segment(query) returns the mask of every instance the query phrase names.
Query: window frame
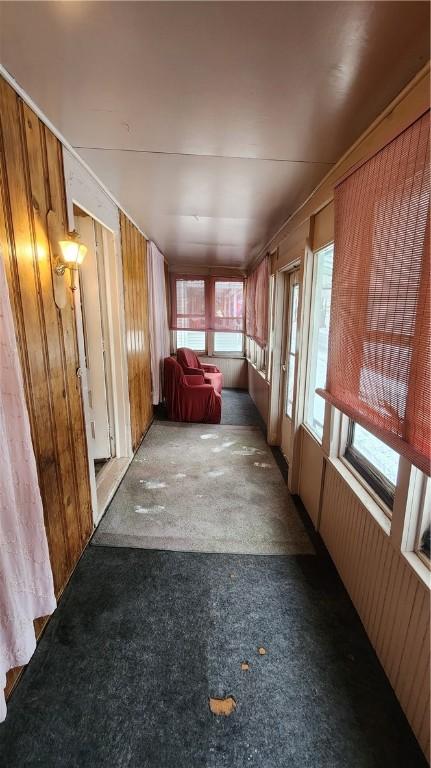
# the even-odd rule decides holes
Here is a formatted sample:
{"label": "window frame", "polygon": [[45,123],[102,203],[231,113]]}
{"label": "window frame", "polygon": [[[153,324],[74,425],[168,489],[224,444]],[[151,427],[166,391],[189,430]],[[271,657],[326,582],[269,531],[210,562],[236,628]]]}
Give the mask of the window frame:
{"label": "window frame", "polygon": [[[189,348],[198,355],[208,357],[232,359],[246,359],[245,313],[243,311],[243,326],[242,330],[232,331],[226,331],[222,329],[217,330],[184,328],[170,328],[171,340],[171,348],[175,354],[177,350],[181,345],[178,344],[177,334],[181,332],[185,333],[190,332],[197,332],[205,334],[205,348],[201,349]],[[216,283],[240,283],[243,287],[243,297],[245,293],[245,278],[239,275],[231,276],[223,276],[201,275],[171,272],[170,274],[171,284],[171,296],[174,290],[176,298],[177,284],[180,281],[203,281],[205,294],[205,318],[208,319],[210,308],[215,301],[215,297]],[[214,350],[215,333],[241,333],[243,337],[243,341],[242,350],[222,351],[218,352]],[[190,315],[182,315],[186,317],[190,317]],[[176,317],[179,317],[178,312]]]}
{"label": "window frame", "polygon": [[365,482],[367,489],[373,491],[373,495],[382,507],[386,515],[391,518],[393,510],[395,496],[397,485],[393,485],[363,454],[354,447],[354,430],[356,422],[349,418],[348,424],[346,440],[343,453],[343,457],[346,463],[355,470],[355,474],[361,478],[362,484]]}
{"label": "window frame", "polygon": [[[322,446],[324,437],[325,427],[325,416],[322,425],[322,433],[318,434],[313,426],[309,423],[308,419],[310,398],[311,393],[310,388],[310,374],[312,362],[312,354],[315,330],[314,325],[314,313],[317,294],[317,286],[318,266],[319,256],[330,247],[332,247],[332,260],[334,259],[335,245],[333,240],[317,248],[312,252],[311,281],[311,288],[309,302],[309,318],[307,340],[306,380],[304,392],[302,424],[304,428],[308,430],[314,439]],[[331,282],[331,301],[332,299],[332,280]],[[318,396],[314,390],[313,397]]]}

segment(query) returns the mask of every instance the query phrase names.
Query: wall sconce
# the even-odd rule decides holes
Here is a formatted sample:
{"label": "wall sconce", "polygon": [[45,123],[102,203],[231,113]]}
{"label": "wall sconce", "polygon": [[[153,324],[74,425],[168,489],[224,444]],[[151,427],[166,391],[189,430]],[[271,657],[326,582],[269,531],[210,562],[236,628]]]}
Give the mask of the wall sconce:
{"label": "wall sconce", "polygon": [[71,271],[71,289],[76,291],[76,287],[74,280],[74,274],[84,260],[87,250],[86,246],[79,242],[77,232],[73,232],[69,234],[69,239],[60,241],[59,242],[61,253],[56,266],[55,271],[58,276],[63,276],[67,268]]}

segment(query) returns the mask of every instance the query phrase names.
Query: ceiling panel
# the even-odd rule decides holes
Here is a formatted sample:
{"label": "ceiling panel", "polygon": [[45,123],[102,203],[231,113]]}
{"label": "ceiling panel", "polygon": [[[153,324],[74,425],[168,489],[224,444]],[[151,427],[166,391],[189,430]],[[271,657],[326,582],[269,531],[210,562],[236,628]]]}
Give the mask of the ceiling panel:
{"label": "ceiling panel", "polygon": [[244,266],[331,167],[338,158],[429,58],[429,5],[424,2],[240,2],[129,2],[4,2],[0,4],[0,60],[115,195],[129,213],[174,263],[227,263]]}

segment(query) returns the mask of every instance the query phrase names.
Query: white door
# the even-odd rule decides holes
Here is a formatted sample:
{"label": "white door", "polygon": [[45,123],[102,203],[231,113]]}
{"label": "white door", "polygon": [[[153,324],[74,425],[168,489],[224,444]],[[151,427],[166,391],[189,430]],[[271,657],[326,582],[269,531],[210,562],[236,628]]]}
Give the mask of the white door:
{"label": "white door", "polygon": [[111,457],[111,450],[105,363],[103,330],[95,232],[93,219],[88,216],[76,216],[75,221],[82,241],[87,247],[87,253],[83,263],[80,268],[80,282],[85,350],[88,384],[88,398],[91,438],[90,453],[92,460],[107,459]]}
{"label": "white door", "polygon": [[281,450],[288,463],[290,463],[292,454],[293,424],[293,416],[295,407],[297,356],[297,330],[299,295],[299,269],[286,274],[285,312],[284,316],[285,338],[283,347],[282,366],[283,376],[281,404]]}

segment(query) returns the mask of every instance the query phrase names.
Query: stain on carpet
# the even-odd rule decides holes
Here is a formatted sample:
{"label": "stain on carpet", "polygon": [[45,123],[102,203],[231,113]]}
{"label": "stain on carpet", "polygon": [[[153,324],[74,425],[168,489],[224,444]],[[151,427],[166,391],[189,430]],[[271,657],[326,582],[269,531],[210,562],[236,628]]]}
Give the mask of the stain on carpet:
{"label": "stain on carpet", "polygon": [[235,710],[237,705],[234,697],[230,695],[224,698],[217,698],[209,697],[209,703],[210,711],[217,716],[230,716]]}

